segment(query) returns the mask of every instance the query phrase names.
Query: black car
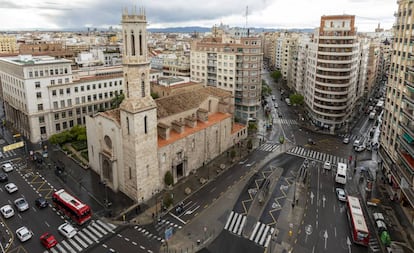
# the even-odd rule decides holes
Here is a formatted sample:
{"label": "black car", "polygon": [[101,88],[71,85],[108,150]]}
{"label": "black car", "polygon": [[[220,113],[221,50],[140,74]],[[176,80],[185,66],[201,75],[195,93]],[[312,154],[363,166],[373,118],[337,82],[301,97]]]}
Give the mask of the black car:
{"label": "black car", "polygon": [[7,182],[8,180],[8,175],[5,173],[4,172],[0,172],[0,182]]}
{"label": "black car", "polygon": [[36,206],[39,208],[44,208],[48,206],[49,206],[49,205],[48,201],[44,198],[42,197],[40,197],[36,199],[35,202]]}

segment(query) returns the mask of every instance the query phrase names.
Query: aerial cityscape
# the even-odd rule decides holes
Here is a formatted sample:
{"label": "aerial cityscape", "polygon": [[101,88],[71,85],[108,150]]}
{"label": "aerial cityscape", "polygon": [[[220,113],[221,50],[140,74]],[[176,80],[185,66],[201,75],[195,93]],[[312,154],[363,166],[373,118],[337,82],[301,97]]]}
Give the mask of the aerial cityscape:
{"label": "aerial cityscape", "polygon": [[414,2],[410,0],[278,1],[212,1],[208,2],[171,0],[167,3],[136,1],[58,1],[28,0],[16,2],[5,0],[0,9],[0,165],[0,253],[48,253],[209,252],[213,253],[340,252],[414,252],[414,61],[413,54]]}

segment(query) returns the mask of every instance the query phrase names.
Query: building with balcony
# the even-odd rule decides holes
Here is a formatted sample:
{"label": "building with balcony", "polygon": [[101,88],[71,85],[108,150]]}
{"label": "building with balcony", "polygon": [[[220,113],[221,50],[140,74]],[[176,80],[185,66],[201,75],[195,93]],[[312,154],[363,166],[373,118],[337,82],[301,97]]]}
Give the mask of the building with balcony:
{"label": "building with balcony", "polygon": [[71,68],[72,61],[46,56],[19,55],[14,57],[6,57],[0,58],[0,80],[6,120],[20,133],[33,143],[48,139],[53,134],[69,129],[75,125],[81,125],[85,123],[85,116],[93,114],[110,108],[112,99],[123,92],[122,67],[110,67],[92,68],[75,71]]}
{"label": "building with balcony", "polygon": [[388,75],[388,79],[380,141],[380,155],[382,159],[382,169],[387,181],[392,187],[404,210],[412,225],[414,225],[414,116],[414,53],[413,48],[414,36],[411,29],[414,25],[414,2],[410,0],[400,0],[398,3],[398,10],[395,14],[394,37],[394,41],[392,45],[392,50],[391,63]]}
{"label": "building with balcony", "polygon": [[357,39],[356,28],[354,25],[355,20],[355,16],[349,15],[338,15],[336,16],[322,16],[320,27],[315,30],[312,41],[309,45],[309,51],[307,59],[308,68],[307,66],[306,93],[305,100],[308,110],[308,116],[316,126],[327,128],[334,130],[346,126],[354,111],[359,94],[357,92],[359,88],[358,86],[360,55],[359,43]]}
{"label": "building with balcony", "polygon": [[250,118],[256,118],[260,106],[261,92],[261,72],[263,56],[261,42],[261,38],[257,37],[245,37],[238,39],[223,36],[221,37],[211,37],[195,41],[191,50],[191,80],[197,82],[201,82],[208,86],[216,87],[231,92],[235,99],[235,117],[245,122]]}

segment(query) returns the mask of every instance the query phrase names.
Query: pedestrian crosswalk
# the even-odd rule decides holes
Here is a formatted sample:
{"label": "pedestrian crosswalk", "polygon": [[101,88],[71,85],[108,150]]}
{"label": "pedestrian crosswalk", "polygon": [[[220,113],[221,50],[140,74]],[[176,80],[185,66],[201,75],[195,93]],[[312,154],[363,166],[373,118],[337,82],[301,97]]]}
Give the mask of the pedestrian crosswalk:
{"label": "pedestrian crosswalk", "polygon": [[272,143],[268,142],[266,143],[265,143],[258,147],[257,150],[265,151],[270,152],[272,152],[277,149],[279,145],[277,144]]}
{"label": "pedestrian crosswalk", "polygon": [[290,125],[296,125],[300,124],[295,120],[291,119],[278,118],[274,118],[273,121],[274,124],[277,124],[281,123],[279,124]]}
{"label": "pedestrian crosswalk", "polygon": [[347,160],[344,158],[325,153],[308,149],[304,148],[305,147],[296,146],[287,151],[287,153],[303,157],[312,160],[323,162],[328,161],[332,164],[337,164],[338,162],[347,163]]}
{"label": "pedestrian crosswalk", "polygon": [[[144,228],[139,226],[135,226],[134,229],[135,229],[139,232],[143,234],[145,236],[150,239],[154,239],[158,241],[162,241],[163,240],[161,236],[155,234]],[[166,232],[164,231],[166,230],[162,231],[162,232]],[[160,232],[159,230],[158,232]]]}
{"label": "pedestrian crosswalk", "polygon": [[265,224],[258,221],[256,223],[253,231],[249,238],[249,240],[254,242],[255,243],[265,247],[268,247],[271,237],[274,231],[274,228],[270,226]]}
{"label": "pedestrian crosswalk", "polygon": [[371,237],[369,243],[369,247],[371,250],[371,252],[381,252],[381,248],[377,240]]}
{"label": "pedestrian crosswalk", "polygon": [[355,140],[358,139],[362,139],[363,137],[358,135],[350,134],[339,134],[338,136],[342,138],[349,138],[349,140],[351,143]]}
{"label": "pedestrian crosswalk", "polygon": [[163,235],[165,230],[172,227],[174,231],[183,227],[175,223],[165,219],[161,219],[155,226],[156,230],[161,234]]}
{"label": "pedestrian crosswalk", "polygon": [[49,250],[43,252],[46,253],[74,253],[81,252],[85,250],[92,245],[99,242],[102,237],[111,233],[115,233],[116,225],[99,220],[92,220],[89,224],[78,231],[74,237],[66,239],[61,241],[54,247]]}
{"label": "pedestrian crosswalk", "polygon": [[229,231],[234,234],[241,236],[243,228],[246,222],[247,217],[244,215],[232,211],[229,216],[225,225],[224,229]]}
{"label": "pedestrian crosswalk", "polygon": [[16,150],[11,150],[7,151],[1,153],[3,153],[3,158],[6,159],[17,156],[17,154]]}

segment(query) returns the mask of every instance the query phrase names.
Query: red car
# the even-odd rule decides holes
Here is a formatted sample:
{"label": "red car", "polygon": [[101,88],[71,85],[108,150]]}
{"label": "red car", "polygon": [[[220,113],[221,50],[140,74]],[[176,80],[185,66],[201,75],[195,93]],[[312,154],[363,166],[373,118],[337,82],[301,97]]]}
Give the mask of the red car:
{"label": "red car", "polygon": [[43,246],[47,249],[49,249],[53,247],[58,243],[54,236],[51,234],[47,232],[40,237],[40,240]]}

